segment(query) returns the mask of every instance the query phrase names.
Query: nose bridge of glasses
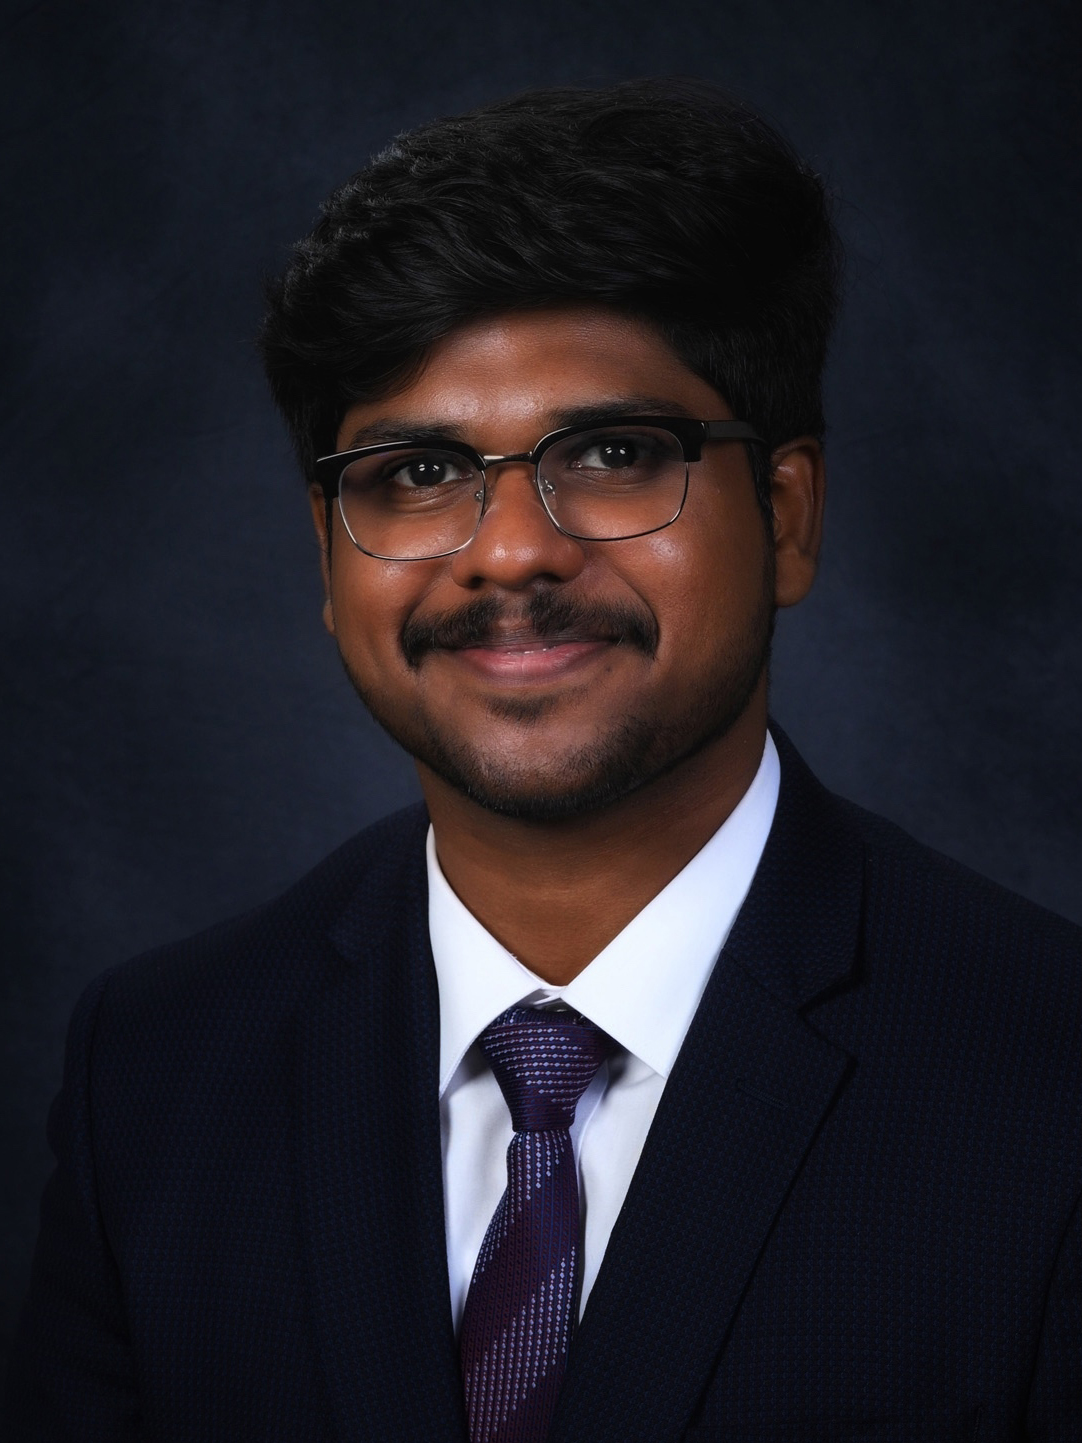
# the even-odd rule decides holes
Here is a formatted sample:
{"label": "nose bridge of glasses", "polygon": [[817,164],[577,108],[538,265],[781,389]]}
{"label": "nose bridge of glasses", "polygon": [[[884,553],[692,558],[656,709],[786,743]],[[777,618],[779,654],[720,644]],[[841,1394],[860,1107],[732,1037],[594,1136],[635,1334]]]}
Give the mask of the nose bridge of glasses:
{"label": "nose bridge of glasses", "polygon": [[539,497],[543,484],[539,472],[537,456],[535,452],[483,455],[486,486],[486,490],[492,491],[494,479],[490,480],[491,472],[507,466],[521,466]]}
{"label": "nose bridge of glasses", "polygon": [[522,463],[532,468],[536,468],[536,457],[534,452],[524,452],[520,453],[488,454],[482,454],[482,458],[486,471],[495,467],[510,464]]}

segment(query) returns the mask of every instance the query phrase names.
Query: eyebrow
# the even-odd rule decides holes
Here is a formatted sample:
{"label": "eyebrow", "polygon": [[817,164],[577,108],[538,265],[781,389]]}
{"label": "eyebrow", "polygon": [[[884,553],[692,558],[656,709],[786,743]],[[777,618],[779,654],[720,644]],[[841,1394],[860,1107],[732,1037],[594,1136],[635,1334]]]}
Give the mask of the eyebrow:
{"label": "eyebrow", "polygon": [[[694,419],[693,412],[673,400],[644,395],[631,395],[550,412],[550,422],[542,434],[570,427],[587,426],[626,416],[676,416]],[[465,428],[451,421],[436,423],[399,417],[381,417],[357,429],[351,436],[344,450],[354,450],[370,445],[403,443],[434,444],[441,441],[470,445]]]}

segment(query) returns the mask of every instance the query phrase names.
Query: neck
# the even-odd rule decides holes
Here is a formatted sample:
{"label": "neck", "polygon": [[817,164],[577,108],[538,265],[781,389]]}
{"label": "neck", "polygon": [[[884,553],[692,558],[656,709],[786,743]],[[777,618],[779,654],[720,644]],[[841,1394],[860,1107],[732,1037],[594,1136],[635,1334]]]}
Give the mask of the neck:
{"label": "neck", "polygon": [[754,778],[762,758],[766,728],[765,688],[731,730],[664,775],[599,812],[553,823],[524,822],[486,811],[419,763],[418,770],[432,822],[441,869],[460,900],[493,936],[528,968],[553,986],[570,982],[689,862],[737,806]]}

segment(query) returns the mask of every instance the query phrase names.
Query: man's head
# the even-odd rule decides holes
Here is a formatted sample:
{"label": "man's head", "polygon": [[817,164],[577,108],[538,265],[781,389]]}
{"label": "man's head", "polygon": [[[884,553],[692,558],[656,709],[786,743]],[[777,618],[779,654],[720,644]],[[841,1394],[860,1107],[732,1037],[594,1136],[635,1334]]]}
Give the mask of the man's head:
{"label": "man's head", "polygon": [[[600,808],[723,739],[753,704],[765,716],[765,677],[774,606],[800,599],[812,579],[821,505],[821,370],[835,303],[837,250],[822,185],[762,121],[703,86],[645,81],[601,91],[542,91],[407,134],[331,197],[320,222],[271,290],[263,343],[269,377],[311,485],[316,524],[324,538],[327,616],[352,679],[375,715],[434,775],[493,810],[542,820]],[[529,453],[543,436],[582,415],[629,414],[748,422],[762,441],[707,441],[688,466],[687,500],[677,522],[626,539],[581,540],[550,521],[545,478],[523,462],[502,463],[476,492],[485,509],[476,535],[448,556],[381,560],[353,548],[315,482],[317,456],[370,444],[437,437],[483,456]]]}

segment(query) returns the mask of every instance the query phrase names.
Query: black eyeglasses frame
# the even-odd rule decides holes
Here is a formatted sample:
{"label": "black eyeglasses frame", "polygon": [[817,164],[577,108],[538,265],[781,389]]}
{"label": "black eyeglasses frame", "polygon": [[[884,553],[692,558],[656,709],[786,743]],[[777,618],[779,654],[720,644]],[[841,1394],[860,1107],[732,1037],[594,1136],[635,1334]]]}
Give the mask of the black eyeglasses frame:
{"label": "black eyeglasses frame", "polygon": [[[702,445],[709,440],[738,440],[761,445],[767,444],[748,423],[735,420],[704,421],[681,416],[637,415],[616,414],[552,431],[543,436],[529,452],[485,455],[457,439],[426,436],[423,442],[412,440],[378,443],[317,458],[313,472],[328,505],[340,497],[340,479],[349,463],[372,454],[423,449],[436,450],[465,458],[479,471],[482,489],[477,525],[481,523],[487,503],[487,468],[506,463],[527,463],[534,467],[534,481],[550,521],[562,534],[587,541],[627,540],[663,529],[678,519],[686,499],[686,478],[684,496],[672,518],[649,531],[616,538],[589,538],[567,530],[552,516],[541,490],[539,465],[546,451],[565,438],[608,427],[649,426],[668,431],[680,442],[685,464],[701,460]],[[451,550],[430,556],[410,558],[384,556],[368,550],[356,541],[343,515],[343,523],[352,543],[365,554],[381,560],[435,560],[463,549],[475,535]]]}

